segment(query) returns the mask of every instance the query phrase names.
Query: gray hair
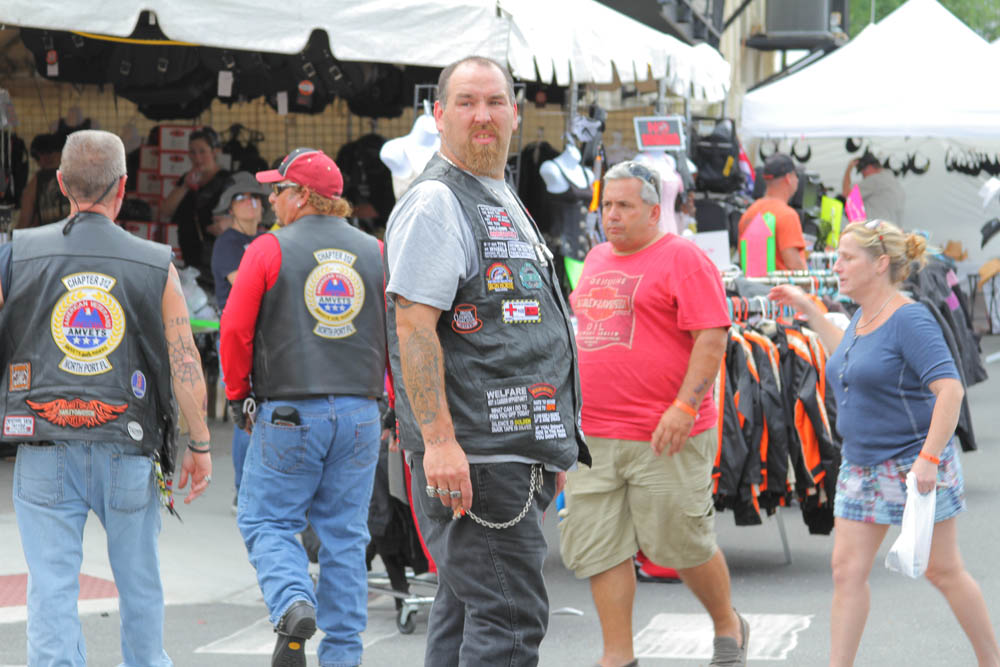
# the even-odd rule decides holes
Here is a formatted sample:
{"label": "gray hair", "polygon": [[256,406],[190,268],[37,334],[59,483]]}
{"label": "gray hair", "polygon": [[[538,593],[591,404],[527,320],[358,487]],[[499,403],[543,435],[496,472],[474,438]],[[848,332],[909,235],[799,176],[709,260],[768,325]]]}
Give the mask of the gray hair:
{"label": "gray hair", "polygon": [[610,168],[604,176],[604,181],[635,179],[641,182],[640,196],[643,202],[652,206],[661,204],[660,189],[661,176],[658,172],[636,161],[626,161],[617,164]]}
{"label": "gray hair", "polygon": [[[101,203],[94,200],[107,190],[111,184],[127,174],[125,150],[122,140],[115,134],[99,130],[80,130],[69,135],[63,148],[59,170],[64,186],[73,197],[82,202],[93,203]],[[116,189],[112,188],[103,197],[104,202],[115,196]]]}
{"label": "gray hair", "polygon": [[497,68],[504,76],[507,86],[507,91],[510,103],[513,105],[515,101],[514,85],[512,76],[509,70],[499,62],[491,58],[473,55],[461,59],[445,67],[440,74],[437,86],[437,98],[443,108],[446,104],[447,100],[447,87],[450,79],[455,70],[460,66],[464,64],[471,63],[481,66],[492,66]]}

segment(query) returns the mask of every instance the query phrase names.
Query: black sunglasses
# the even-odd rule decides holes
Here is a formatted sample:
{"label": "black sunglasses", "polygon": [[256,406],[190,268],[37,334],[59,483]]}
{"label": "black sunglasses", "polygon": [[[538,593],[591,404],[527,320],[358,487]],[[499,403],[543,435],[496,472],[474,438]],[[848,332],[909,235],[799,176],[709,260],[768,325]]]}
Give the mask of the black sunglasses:
{"label": "black sunglasses", "polygon": [[300,185],[293,183],[277,183],[271,185],[275,196],[279,196],[285,190],[291,188],[298,188]]}

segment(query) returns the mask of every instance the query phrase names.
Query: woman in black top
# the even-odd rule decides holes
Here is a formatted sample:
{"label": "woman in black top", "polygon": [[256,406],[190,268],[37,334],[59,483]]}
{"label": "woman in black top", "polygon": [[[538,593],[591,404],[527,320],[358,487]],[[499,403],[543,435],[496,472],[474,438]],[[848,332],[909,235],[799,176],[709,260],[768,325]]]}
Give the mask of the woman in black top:
{"label": "woman in black top", "polygon": [[178,181],[177,186],[163,202],[162,215],[178,225],[178,239],[184,264],[200,269],[203,278],[211,280],[210,261],[214,239],[224,231],[224,226],[213,218],[213,210],[221,193],[231,181],[229,172],[220,168],[216,159],[222,149],[219,138],[213,129],[207,126],[192,133],[189,139],[189,151],[193,167]]}

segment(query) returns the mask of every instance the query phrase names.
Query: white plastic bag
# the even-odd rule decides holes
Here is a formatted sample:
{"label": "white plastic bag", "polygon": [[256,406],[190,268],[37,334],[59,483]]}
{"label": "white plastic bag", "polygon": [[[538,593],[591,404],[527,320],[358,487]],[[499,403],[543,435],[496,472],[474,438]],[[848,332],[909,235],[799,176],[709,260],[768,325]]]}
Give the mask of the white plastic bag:
{"label": "white plastic bag", "polygon": [[933,532],[936,506],[936,489],[926,494],[920,494],[917,488],[917,481],[914,473],[910,471],[906,478],[907,493],[902,522],[902,531],[887,554],[885,560],[885,565],[888,569],[897,571],[912,578],[917,578],[923,575],[927,567]]}

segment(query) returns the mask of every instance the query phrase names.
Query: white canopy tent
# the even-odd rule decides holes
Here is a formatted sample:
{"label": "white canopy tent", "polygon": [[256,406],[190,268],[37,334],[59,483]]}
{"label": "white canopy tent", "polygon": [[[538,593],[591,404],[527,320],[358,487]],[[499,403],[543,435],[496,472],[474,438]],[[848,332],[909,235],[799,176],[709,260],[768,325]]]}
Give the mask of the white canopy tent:
{"label": "white canopy tent", "polygon": [[847,163],[862,153],[848,154],[844,138],[860,140],[882,159],[893,157],[895,162],[913,153],[919,166],[930,160],[930,170],[924,175],[908,174],[900,180],[907,197],[903,226],[931,232],[932,243],[942,246],[950,239],[962,241],[974,264],[1000,252],[1000,240],[981,250],[979,227],[987,220],[1000,214],[1000,206],[994,203],[984,211],[977,192],[988,175],[972,177],[945,169],[945,155],[971,151],[1000,155],[1000,89],[983,73],[997,71],[989,63],[1000,64],[1000,53],[934,0],[911,0],[877,24],[870,25],[846,45],[799,72],[745,95],[742,110],[742,137],[760,137],[769,153],[772,138],[786,151],[797,140],[796,154],[803,155],[809,145],[813,156],[805,167],[820,174],[824,184],[839,192]]}
{"label": "white canopy tent", "polygon": [[990,51],[988,43],[934,0],[911,0],[877,24],[868,26],[848,44],[797,73],[746,94],[742,105],[742,134],[761,137],[843,137],[848,136],[997,138],[1000,121],[1000,88],[986,81],[976,87],[974,80]]}
{"label": "white canopy tent", "polygon": [[334,56],[341,60],[394,63],[404,65],[443,66],[466,54],[487,55],[510,65],[515,76],[525,80],[555,81],[563,86],[571,81],[607,83],[613,81],[613,69],[622,83],[647,78],[647,70],[655,79],[666,78],[670,89],[677,94],[713,102],[724,98],[729,86],[730,67],[716,50],[692,47],[591,0],[327,0],[286,0],[278,6],[261,0],[150,0],[140,3],[123,0],[106,0],[97,12],[92,4],[59,0],[5,0],[0,5],[0,23],[57,30],[74,30],[123,37],[132,33],[142,10],[153,10],[163,32],[171,39],[205,46],[284,53],[301,52],[314,29],[326,30]]}

